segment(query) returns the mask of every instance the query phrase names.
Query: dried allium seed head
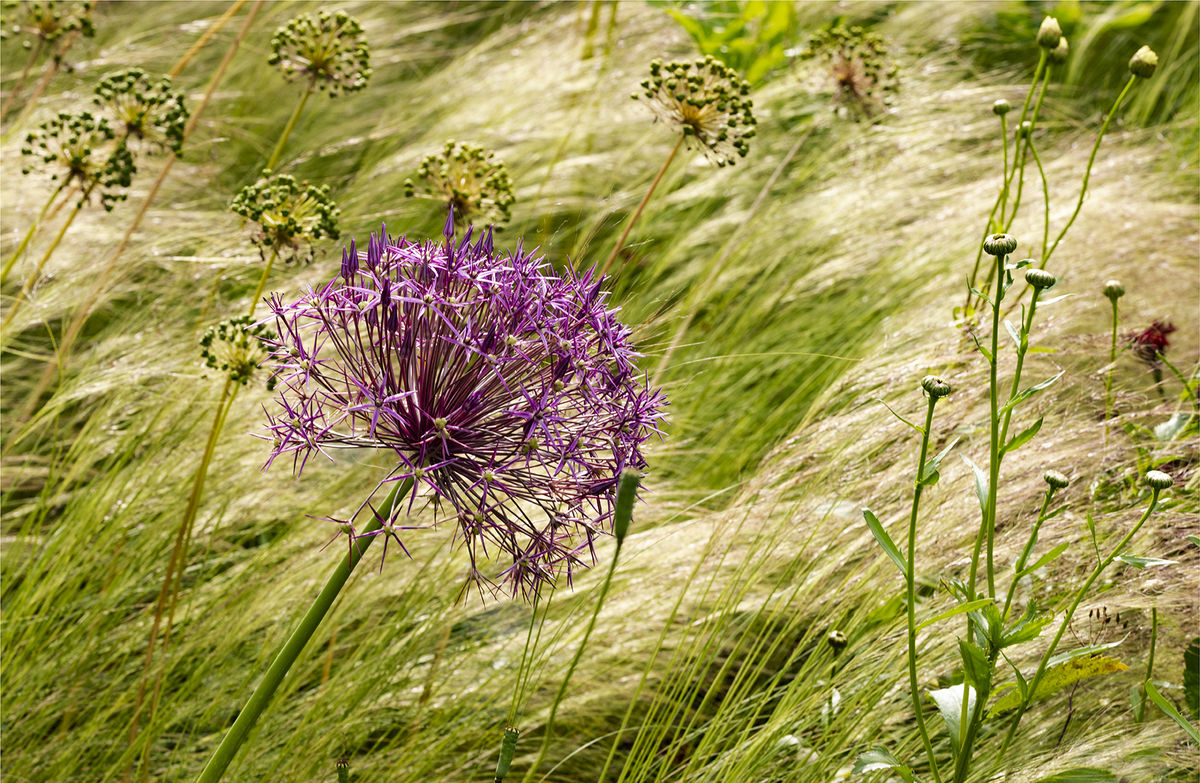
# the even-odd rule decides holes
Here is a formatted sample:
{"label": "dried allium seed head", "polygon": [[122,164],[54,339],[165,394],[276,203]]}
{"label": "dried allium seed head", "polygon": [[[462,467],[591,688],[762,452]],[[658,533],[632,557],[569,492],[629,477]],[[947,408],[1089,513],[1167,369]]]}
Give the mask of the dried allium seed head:
{"label": "dried allium seed head", "polygon": [[840,23],[817,31],[812,34],[799,59],[816,61],[826,68],[822,81],[832,78],[834,88],[833,99],[836,104],[869,118],[884,110],[888,101],[899,85],[897,66],[891,61],[883,38],[859,26],[846,27]]}
{"label": "dried allium seed head", "polygon": [[346,92],[354,92],[364,88],[371,74],[368,45],[361,25],[357,20],[341,12],[320,11],[316,17],[306,14],[295,17],[277,31],[271,42],[272,54],[268,60],[269,65],[278,65],[287,81],[306,80],[333,96]]}
{"label": "dried allium seed head", "polygon": [[1103,290],[1103,295],[1115,303],[1117,299],[1121,298],[1125,293],[1125,288],[1118,280],[1110,280],[1105,283]]}
{"label": "dried allium seed head", "polygon": [[1168,474],[1164,472],[1156,470],[1151,470],[1147,472],[1144,480],[1147,485],[1156,490],[1161,490],[1169,488],[1173,485],[1173,478]]}
{"label": "dried allium seed head", "polygon": [[998,99],[993,103],[992,110],[995,115],[999,116],[1003,116],[1011,111],[1011,104],[1005,99]]}
{"label": "dried allium seed head", "polygon": [[1149,79],[1154,73],[1158,63],[1158,58],[1156,53],[1148,46],[1142,46],[1134,55],[1129,62],[1128,67],[1131,74],[1142,79]]}
{"label": "dried allium seed head", "polygon": [[1058,20],[1054,17],[1046,16],[1041,24],[1037,36],[1037,42],[1040,47],[1047,50],[1052,50],[1056,48],[1063,34]]}
{"label": "dried allium seed head", "polygon": [[[250,316],[242,315],[221,322],[207,329],[200,339],[201,353],[205,366],[218,370],[227,375],[231,381],[246,385],[267,357],[265,341],[274,341],[275,336],[263,323],[256,324]],[[267,380],[267,389],[274,389],[274,376]]]}
{"label": "dried allium seed head", "polygon": [[1014,252],[1018,245],[1018,241],[1014,236],[1002,233],[997,233],[989,236],[985,239],[983,247],[985,252],[990,255],[1000,257],[1006,256]]}
{"label": "dried allium seed head", "polygon": [[1069,56],[1069,45],[1066,37],[1062,35],[1056,47],[1048,52],[1048,59],[1055,64],[1061,64],[1066,62]]}
{"label": "dried allium seed head", "polygon": [[1057,282],[1057,278],[1049,272],[1043,269],[1031,269],[1025,272],[1025,279],[1028,284],[1038,290],[1044,290],[1053,287]]}
{"label": "dried allium seed head", "polygon": [[[470,238],[420,243],[388,237],[385,230],[371,237],[364,252],[349,244],[338,276],[289,305],[276,296],[271,302],[279,333],[270,362],[280,386],[276,412],[268,417],[268,438],[276,444],[267,463],[289,455],[298,473],[311,455],[339,448],[377,448],[396,464],[375,490],[410,477],[416,483],[401,514],[412,515],[415,504],[429,504],[435,517],[453,521],[472,562],[472,579],[480,584],[495,580],[527,595],[593,561],[593,539],[612,524],[616,485],[624,468],[643,468],[642,444],[660,428],[664,398],[637,375],[629,330],[618,321],[593,273],[556,272],[541,259],[519,248],[506,254],[493,249],[491,232],[472,244]],[[501,554],[507,562],[500,574],[485,578],[483,561]]]}
{"label": "dried allium seed head", "polygon": [[934,399],[938,399],[949,395],[952,391],[951,385],[939,377],[934,375],[926,375],[921,382],[921,387],[928,396]]}
{"label": "dried allium seed head", "polygon": [[420,188],[411,178],[405,182],[406,197],[419,196],[439,200],[452,208],[456,224],[464,227],[477,221],[500,226],[511,218],[511,206],[515,201],[511,181],[504,163],[495,159],[492,152],[479,146],[451,141],[447,141],[441,152],[424,158],[418,170]]}
{"label": "dried allium seed head", "polygon": [[1047,470],[1043,476],[1044,481],[1049,485],[1052,491],[1060,490],[1069,486],[1069,478],[1060,472],[1053,470]]}
{"label": "dried allium seed head", "polygon": [[709,56],[697,61],[662,63],[657,60],[651,63],[650,78],[642,82],[640,90],[632,97],[645,103],[659,120],[678,129],[690,145],[698,146],[708,159],[720,166],[731,165],[748,153],[749,141],[756,133],[756,123],[749,94],[749,84],[739,78],[735,72],[713,57]]}
{"label": "dried allium seed head", "polygon": [[184,131],[189,115],[181,95],[173,91],[170,77],[164,76],[156,82],[142,69],[132,68],[107,75],[96,86],[94,103],[110,112],[115,124],[127,138],[143,141],[169,149],[177,154],[181,151],[184,138]]}
{"label": "dried allium seed head", "polygon": [[116,134],[106,119],[87,112],[72,114],[60,112],[57,116],[42,123],[37,130],[27,135],[21,150],[26,159],[21,172],[28,175],[35,166],[45,169],[53,181],[74,182],[83,195],[97,194],[105,209],[111,211],[116,203],[126,198],[125,188],[131,183],[136,167],[128,147],[116,139]]}
{"label": "dried allium seed head", "polygon": [[268,169],[257,182],[241,189],[231,203],[231,210],[256,224],[250,238],[259,248],[261,253],[276,252],[287,262],[299,261],[308,263],[312,257],[311,244],[323,238],[338,239],[339,233],[336,221],[340,211],[329,196],[329,186],[316,187],[305,182],[297,183],[293,177],[286,175],[273,175]]}
{"label": "dried allium seed head", "polygon": [[95,29],[90,16],[94,2],[56,2],[52,0],[31,1],[4,4],[12,10],[4,15],[0,23],[5,38],[12,34],[27,36],[22,45],[27,49],[33,47],[32,40],[39,40],[43,45],[55,42],[69,32],[77,31],[84,37],[94,37]]}

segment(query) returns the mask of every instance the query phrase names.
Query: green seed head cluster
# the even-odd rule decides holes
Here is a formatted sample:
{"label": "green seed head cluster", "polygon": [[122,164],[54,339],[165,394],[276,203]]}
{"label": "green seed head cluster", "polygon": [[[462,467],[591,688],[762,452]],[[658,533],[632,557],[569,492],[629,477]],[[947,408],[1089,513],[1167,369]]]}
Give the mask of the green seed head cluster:
{"label": "green seed head cluster", "polygon": [[189,115],[181,95],[173,91],[170,77],[164,76],[156,82],[142,69],[132,68],[107,75],[97,84],[95,103],[109,111],[119,128],[123,128],[127,137],[167,148],[177,154],[182,150],[184,131]]}
{"label": "green seed head cluster", "polygon": [[287,80],[311,80],[314,85],[334,96],[344,92],[354,92],[364,88],[371,74],[369,66],[369,51],[363,29],[357,20],[342,12],[332,13],[323,10],[315,17],[307,14],[296,17],[278,30],[272,40],[272,54],[267,63],[279,66]]}
{"label": "green seed head cluster", "polygon": [[[200,339],[201,355],[205,365],[226,374],[233,382],[247,385],[268,354],[261,341],[275,339],[274,333],[262,324],[255,324],[251,316],[241,315],[209,327]],[[267,389],[274,389],[274,375],[267,380]]]}
{"label": "green seed head cluster", "polygon": [[73,182],[84,193],[97,193],[105,209],[111,211],[116,203],[127,198],[124,189],[128,187],[136,170],[132,155],[123,141],[118,142],[111,126],[105,119],[86,112],[75,114],[60,112],[57,116],[42,123],[38,130],[28,134],[21,150],[26,159],[21,172],[28,175],[36,166],[46,169],[51,180]]}
{"label": "green seed head cluster", "polygon": [[698,145],[707,158],[719,166],[731,165],[748,153],[749,141],[756,133],[756,123],[749,94],[750,86],[731,69],[712,56],[691,62],[674,62],[665,64],[657,59],[650,64],[650,78],[641,82],[641,89],[631,97],[645,103],[661,121],[678,129],[689,142]]}
{"label": "green seed head cluster", "polygon": [[22,45],[27,49],[32,48],[36,39],[43,44],[53,43],[69,32],[76,31],[86,37],[94,37],[95,30],[90,15],[94,2],[58,2],[50,1],[5,3],[5,14],[0,26],[1,35],[5,38],[15,35],[23,37]]}
{"label": "green seed head cluster", "polygon": [[495,159],[492,152],[480,147],[450,140],[446,142],[441,152],[424,157],[418,169],[419,183],[409,178],[405,183],[406,197],[418,196],[439,200],[453,207],[456,224],[466,225],[478,219],[497,225],[507,222],[510,218],[511,205],[515,202],[511,180],[504,163]]}
{"label": "green seed head cluster", "polygon": [[[231,210],[256,224],[251,237],[262,253],[277,252],[288,262],[300,260],[306,263],[312,259],[311,243],[322,238],[337,239],[339,234],[336,220],[340,211],[329,196],[329,186],[316,187],[305,182],[299,183],[289,175],[272,175],[270,171],[264,171],[262,179],[241,189],[231,204]],[[305,255],[301,251],[306,245],[310,249]]]}
{"label": "green seed head cluster", "polygon": [[891,60],[883,38],[858,26],[846,27],[840,24],[817,31],[810,39],[800,56],[801,60],[810,60],[823,65],[834,84],[834,103],[870,118],[885,109],[888,101],[899,87],[898,68]]}

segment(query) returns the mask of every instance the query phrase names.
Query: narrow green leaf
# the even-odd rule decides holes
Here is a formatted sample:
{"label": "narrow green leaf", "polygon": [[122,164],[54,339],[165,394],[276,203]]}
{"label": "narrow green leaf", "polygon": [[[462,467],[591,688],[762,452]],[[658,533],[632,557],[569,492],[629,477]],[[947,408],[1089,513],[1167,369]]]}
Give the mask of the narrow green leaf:
{"label": "narrow green leaf", "polygon": [[1057,773],[1049,777],[1040,779],[1037,783],[1119,783],[1119,778],[1114,774],[1104,770],[1093,768],[1074,768]]}
{"label": "narrow green leaf", "polygon": [[1186,646],[1184,654],[1184,664],[1183,683],[1186,705],[1193,718],[1200,719],[1200,637],[1196,637]]}
{"label": "narrow green leaf", "polygon": [[1189,535],[1185,538],[1194,545],[1200,548],[1200,537]]}
{"label": "narrow green leaf", "polygon": [[1016,347],[1020,348],[1021,342],[1020,335],[1017,329],[1011,321],[1007,319],[1004,320],[1004,325]]}
{"label": "narrow green leaf", "polygon": [[[960,438],[956,436],[939,454],[928,460],[922,468],[919,483],[932,485],[937,483],[936,475],[941,464],[945,458],[957,443],[959,442]],[[931,475],[935,476],[932,481],[927,480]]]}
{"label": "narrow green leaf", "polygon": [[981,598],[966,603],[960,604],[932,618],[928,619],[916,626],[916,630],[921,630],[928,626],[949,618],[958,615],[972,611],[993,602],[991,598]]}
{"label": "narrow green leaf", "polygon": [[1200,731],[1181,715],[1173,705],[1161,695],[1152,682],[1148,681],[1145,683],[1146,693],[1150,700],[1177,723],[1189,737],[1193,744],[1200,745]]}
{"label": "narrow green leaf", "polygon": [[988,476],[968,457],[964,455],[960,455],[961,459],[970,467],[973,472],[975,479],[976,492],[981,510],[986,510],[988,491]]}
{"label": "narrow green leaf", "polygon": [[980,648],[960,638],[958,642],[960,651],[960,656],[963,662],[964,680],[986,699],[990,690],[992,675],[992,668],[989,663],[985,652]]}
{"label": "narrow green leaf", "polygon": [[1038,299],[1038,306],[1043,307],[1048,306],[1065,299],[1073,296],[1076,294],[1069,293],[1065,293],[1059,295],[1042,300],[1043,299]]}
{"label": "narrow green leaf", "polygon": [[1112,642],[1079,648],[1065,653],[1061,653],[1052,657],[1048,662],[1048,667],[1053,667],[1076,658],[1093,654],[1114,648],[1120,644],[1121,640]]}
{"label": "narrow green leaf", "polygon": [[1140,724],[1144,719],[1144,710],[1146,702],[1146,693],[1144,687],[1144,683],[1138,683],[1130,687],[1130,700],[1135,722]]}
{"label": "narrow green leaf", "polygon": [[1007,412],[1023,401],[1039,391],[1044,390],[1059,380],[1066,371],[1059,371],[1059,372],[1050,378],[1032,386],[1025,388],[1012,397],[1001,409],[1001,413]]}
{"label": "narrow green leaf", "polygon": [[901,416],[882,399],[876,398],[876,400],[885,406],[892,414],[894,416],[902,422],[915,430],[922,435],[924,434],[924,429]]}
{"label": "narrow green leaf", "polygon": [[990,362],[992,359],[992,355],[989,349],[983,346],[976,335],[972,331],[971,337],[980,353]]}
{"label": "narrow green leaf", "polygon": [[1048,624],[1052,623],[1053,615],[1049,613],[1041,613],[1035,603],[1031,601],[1022,617],[1012,626],[1004,630],[1000,638],[999,647],[1003,649],[1037,638]]}
{"label": "narrow green leaf", "polygon": [[1013,577],[1018,579],[1036,571],[1061,555],[1069,546],[1069,542],[1062,542],[1045,554],[1040,557],[1034,564],[1026,567]]}
{"label": "narrow green leaf", "polygon": [[1030,426],[1015,436],[1003,447],[1002,451],[1006,454],[1015,450],[1026,443],[1035,436],[1040,429],[1043,422],[1043,418],[1039,418]]}
{"label": "narrow green leaf", "polygon": [[1126,564],[1139,569],[1156,566],[1176,564],[1176,561],[1149,557],[1142,557],[1130,555],[1119,555],[1115,559]]}
{"label": "narrow green leaf", "polygon": [[884,748],[877,746],[868,751],[859,754],[852,769],[852,774],[863,774],[869,772],[887,769],[893,769],[908,783],[912,783],[914,779],[911,769],[903,764]]}
{"label": "narrow green leaf", "polygon": [[907,576],[907,563],[879,520],[870,509],[863,508],[863,515],[872,533],[881,546],[905,576]]}

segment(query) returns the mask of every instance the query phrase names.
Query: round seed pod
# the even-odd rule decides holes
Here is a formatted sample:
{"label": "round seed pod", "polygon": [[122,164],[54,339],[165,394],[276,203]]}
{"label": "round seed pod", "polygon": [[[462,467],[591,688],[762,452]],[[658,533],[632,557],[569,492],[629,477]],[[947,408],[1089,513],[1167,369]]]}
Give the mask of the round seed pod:
{"label": "round seed pod", "polygon": [[937,376],[929,375],[922,378],[921,385],[924,391],[932,398],[936,399],[947,396],[952,392],[951,386],[945,381]]}
{"label": "round seed pod", "polygon": [[993,103],[992,110],[993,113],[998,116],[1003,116],[1010,112],[1012,108],[1010,103],[1005,99],[998,99]]}
{"label": "round seed pod", "polygon": [[1139,78],[1146,79],[1150,78],[1155,71],[1158,63],[1158,58],[1156,53],[1148,46],[1142,46],[1134,55],[1129,62],[1128,66],[1130,73]]}
{"label": "round seed pod", "polygon": [[1105,283],[1103,290],[1104,296],[1115,302],[1125,294],[1125,288],[1118,280],[1110,280]]}
{"label": "round seed pod", "polygon": [[1037,35],[1037,42],[1040,47],[1047,50],[1052,50],[1057,47],[1062,36],[1062,31],[1058,20],[1054,17],[1047,16],[1043,19]]}

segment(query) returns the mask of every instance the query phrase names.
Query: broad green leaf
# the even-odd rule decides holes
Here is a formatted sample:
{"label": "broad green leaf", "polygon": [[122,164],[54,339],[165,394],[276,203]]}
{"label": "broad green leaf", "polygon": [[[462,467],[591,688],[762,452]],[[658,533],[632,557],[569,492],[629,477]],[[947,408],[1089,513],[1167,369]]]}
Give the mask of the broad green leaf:
{"label": "broad green leaf", "polygon": [[987,504],[988,486],[989,480],[987,475],[968,457],[960,454],[960,458],[970,467],[974,474],[976,491],[981,510],[985,510]]}
{"label": "broad green leaf", "polygon": [[957,684],[947,688],[935,690],[929,692],[943,718],[950,735],[952,749],[956,756],[961,745],[960,738],[960,730],[962,723],[963,689],[968,687],[968,712],[974,712],[976,699],[975,694],[975,689],[963,684]]}
{"label": "broad green leaf", "polygon": [[[1044,699],[1082,680],[1126,670],[1130,667],[1116,659],[1097,655],[1085,657],[1077,657],[1047,669],[1030,700],[1034,701]],[[994,716],[1006,711],[1018,708],[1021,704],[1020,694],[1011,690],[995,702],[989,710],[989,716]]]}
{"label": "broad green leaf", "polygon": [[1029,641],[1038,637],[1044,628],[1053,621],[1053,615],[1048,613],[1040,613],[1035,603],[1031,601],[1022,617],[1012,626],[1006,629],[1001,636],[1000,645],[1002,649]]}
{"label": "broad green leaf", "polygon": [[1065,371],[1059,371],[1057,374],[1046,380],[1022,390],[1012,397],[1001,409],[1001,413],[1007,412],[1034,394],[1051,386],[1061,378]]}
{"label": "broad green leaf", "polygon": [[1145,685],[1147,697],[1165,713],[1179,724],[1195,745],[1200,745],[1200,731],[1181,715],[1174,706],[1161,695],[1152,682],[1147,681]]}
{"label": "broad green leaf", "polygon": [[1039,418],[1038,420],[1015,436],[1003,447],[1002,451],[1006,454],[1017,449],[1035,436],[1039,431],[1044,418]]}
{"label": "broad green leaf", "polygon": [[985,652],[980,648],[960,638],[958,642],[961,658],[963,662],[964,678],[968,685],[972,685],[981,696],[986,699],[990,691],[992,675],[992,668],[989,663]]}
{"label": "broad green leaf", "polygon": [[1061,555],[1069,546],[1069,542],[1062,542],[1038,559],[1033,565],[1023,568],[1020,572],[1016,574],[1015,578],[1020,578],[1036,571]]}
{"label": "broad green leaf", "polygon": [[1178,413],[1167,420],[1155,426],[1153,430],[1155,438],[1160,441],[1171,441],[1176,439],[1180,433],[1184,432],[1192,418],[1192,414]]}
{"label": "broad green leaf", "polygon": [[1149,557],[1142,557],[1130,555],[1119,555],[1115,559],[1135,568],[1141,569],[1147,567],[1176,564],[1176,561]]}
{"label": "broad green leaf", "polygon": [[954,607],[932,618],[928,619],[916,626],[916,630],[921,630],[930,625],[960,614],[972,611],[993,602],[991,598],[981,598]]}
{"label": "broad green leaf", "polygon": [[870,509],[863,508],[863,515],[872,533],[883,549],[907,578],[907,564],[900,552],[878,519]]}
{"label": "broad green leaf", "polygon": [[1200,537],[1190,535],[1185,538],[1194,545],[1200,548]]}
{"label": "broad green leaf", "polygon": [[902,763],[883,747],[875,747],[870,750],[859,754],[852,769],[852,774],[863,774],[869,772],[887,769],[893,769],[906,781],[910,783],[914,780],[911,769]]}
{"label": "broad green leaf", "polygon": [[1188,645],[1184,653],[1184,665],[1183,683],[1186,704],[1193,718],[1200,719],[1200,637],[1196,637]]}
{"label": "broad green leaf", "polygon": [[1104,770],[1093,768],[1074,768],[1057,773],[1049,777],[1040,779],[1037,783],[1119,783],[1119,778],[1114,774]]}

